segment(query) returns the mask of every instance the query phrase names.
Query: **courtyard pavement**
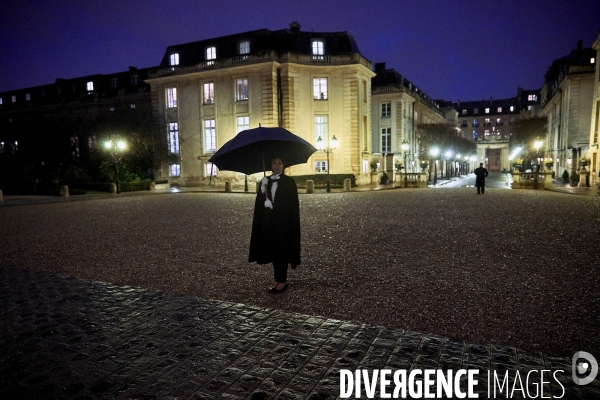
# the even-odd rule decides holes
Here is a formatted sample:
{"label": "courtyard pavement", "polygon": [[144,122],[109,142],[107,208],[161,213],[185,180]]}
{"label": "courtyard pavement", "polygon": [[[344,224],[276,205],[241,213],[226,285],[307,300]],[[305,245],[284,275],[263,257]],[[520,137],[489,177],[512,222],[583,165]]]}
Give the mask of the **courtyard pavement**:
{"label": "courtyard pavement", "polygon": [[[106,252],[81,258],[72,254],[90,251],[96,247],[71,249],[80,245],[74,235],[85,235],[85,225],[97,223],[87,218],[91,209],[106,213],[106,219],[122,218],[143,200],[158,193],[123,193],[121,201],[113,195],[74,196],[67,199],[5,196],[0,221],[4,230],[0,237],[0,399],[335,399],[340,397],[340,369],[444,369],[479,369],[478,398],[488,398],[487,371],[508,372],[510,386],[514,388],[516,372],[520,371],[524,383],[527,372],[533,370],[563,370],[557,380],[545,379],[544,396],[562,396],[566,399],[600,399],[600,384],[598,379],[588,386],[575,386],[571,377],[570,346],[555,354],[544,350],[524,349],[507,341],[471,340],[404,329],[401,324],[365,323],[360,308],[368,304],[355,304],[355,318],[333,318],[317,312],[296,312],[280,307],[282,301],[292,301],[292,294],[284,293],[276,300],[239,302],[152,288],[145,285],[124,285],[101,270],[111,263],[119,263],[118,256],[108,261]],[[54,239],[59,243],[71,236],[74,245],[58,246],[59,255],[49,245],[35,241],[45,235],[26,225],[41,218],[54,225]],[[71,227],[58,223],[63,203],[69,203],[71,217],[81,221],[81,226]],[[142,226],[127,245],[143,247],[149,239],[142,235],[146,227]],[[563,192],[591,196],[587,188],[562,188]],[[115,224],[115,232],[99,231],[98,235],[119,236],[123,228]],[[178,228],[163,224],[163,241]],[[432,294],[423,292],[420,298],[403,300],[425,303]],[[100,238],[98,246],[115,246],[115,241]],[[350,283],[345,289],[351,295],[360,295]],[[91,200],[81,212],[75,202]],[[171,277],[158,275],[148,279],[169,281]],[[319,211],[324,204],[315,199],[313,207]],[[511,398],[528,398],[518,390]],[[596,313],[591,327],[600,328]],[[322,222],[309,220],[308,225],[320,226]],[[171,206],[194,206],[193,201]],[[31,242],[21,243],[27,235],[34,238]],[[376,185],[371,190],[393,189]],[[447,238],[439,236],[439,249]],[[127,247],[115,249],[122,256]],[[227,293],[237,288],[222,287]],[[102,227],[114,226],[104,220]],[[88,277],[103,276],[103,281]],[[363,208],[362,198],[355,201]],[[162,210],[151,206],[156,214]],[[560,202],[558,194],[551,199]]]}

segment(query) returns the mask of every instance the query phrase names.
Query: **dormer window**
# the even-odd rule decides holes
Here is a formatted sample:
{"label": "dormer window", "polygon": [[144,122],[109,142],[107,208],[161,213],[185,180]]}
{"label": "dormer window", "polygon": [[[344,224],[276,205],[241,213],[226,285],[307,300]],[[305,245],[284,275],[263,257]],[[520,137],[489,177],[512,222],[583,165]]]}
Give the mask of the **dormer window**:
{"label": "dormer window", "polygon": [[473,112],[474,114],[478,114],[478,110],[479,112],[478,108],[474,108]]}
{"label": "dormer window", "polygon": [[595,59],[593,56],[590,60],[590,64],[595,64]]}
{"label": "dormer window", "polygon": [[240,43],[239,41],[238,48],[239,54],[242,55],[249,54],[250,52],[250,42],[248,41],[241,41]]}
{"label": "dormer window", "polygon": [[169,65],[174,66],[179,65],[179,55],[178,53],[174,53],[169,56]]}
{"label": "dormer window", "polygon": [[489,108],[485,108],[485,113],[488,114],[490,113],[490,109]]}
{"label": "dormer window", "polygon": [[216,47],[212,46],[207,48],[206,49],[206,60],[208,61],[216,59]]}
{"label": "dormer window", "polygon": [[26,93],[26,96],[25,94],[26,101],[30,101],[31,100],[31,96],[30,93]]}
{"label": "dormer window", "polygon": [[112,88],[117,88],[118,86],[118,78],[112,78],[110,82],[111,89]]}
{"label": "dormer window", "polygon": [[94,89],[94,85],[93,81],[89,81],[88,83],[87,81],[86,87],[88,92],[92,92]]}
{"label": "dormer window", "polygon": [[12,97],[12,102],[15,103],[16,103],[17,99],[17,98],[14,94]]}
{"label": "dormer window", "polygon": [[132,76],[131,77],[131,84],[136,85],[140,84],[139,83],[139,75],[134,75]]}
{"label": "dormer window", "polygon": [[312,52],[313,60],[323,60],[324,58],[324,41],[320,40],[313,40],[312,43]]}

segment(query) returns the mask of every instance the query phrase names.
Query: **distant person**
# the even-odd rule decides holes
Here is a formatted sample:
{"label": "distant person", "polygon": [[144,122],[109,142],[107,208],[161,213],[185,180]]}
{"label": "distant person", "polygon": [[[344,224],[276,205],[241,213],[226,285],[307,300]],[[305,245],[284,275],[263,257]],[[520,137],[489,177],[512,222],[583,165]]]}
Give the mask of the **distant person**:
{"label": "distant person", "polygon": [[300,225],[299,202],[297,188],[294,179],[284,174],[284,164],[281,158],[276,157],[271,160],[272,176],[262,178],[260,190],[258,190],[255,203],[249,253],[249,262],[255,262],[259,264],[273,263],[274,283],[268,292],[275,293],[280,293],[288,289],[287,276],[288,267],[295,269],[300,263]]}
{"label": "distant person", "polygon": [[483,167],[483,163],[480,163],[480,167],[475,169],[474,173],[476,176],[476,180],[475,184],[477,188],[477,194],[484,194],[485,188],[485,179],[488,175],[488,173],[487,169]]}

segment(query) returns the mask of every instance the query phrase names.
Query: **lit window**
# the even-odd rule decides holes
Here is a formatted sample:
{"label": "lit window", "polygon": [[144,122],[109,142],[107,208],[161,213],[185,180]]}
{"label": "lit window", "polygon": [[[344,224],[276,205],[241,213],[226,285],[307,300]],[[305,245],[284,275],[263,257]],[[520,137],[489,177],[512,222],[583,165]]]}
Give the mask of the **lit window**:
{"label": "lit window", "polygon": [[204,170],[205,174],[204,176],[217,176],[218,169],[215,165],[211,163],[206,163],[205,166]]}
{"label": "lit window", "polygon": [[321,138],[322,142],[327,146],[329,142],[328,127],[328,115],[315,115],[314,120],[315,143],[317,143],[318,139]]}
{"label": "lit window", "polygon": [[237,80],[236,81],[236,101],[244,101],[248,100],[248,80],[246,79],[239,79]]}
{"label": "lit window", "polygon": [[315,164],[315,172],[318,173],[322,173],[327,172],[328,168],[327,163],[327,161],[316,161]]}
{"label": "lit window", "polygon": [[478,108],[474,108],[473,112],[474,114],[478,114],[478,110],[479,112]]}
{"label": "lit window", "polygon": [[322,60],[323,59],[324,51],[324,42],[321,40],[314,40],[312,43],[312,49],[313,59],[318,59]]}
{"label": "lit window", "polygon": [[139,84],[139,75],[135,75],[131,76],[131,84],[135,85]]}
{"label": "lit window", "polygon": [[381,152],[383,153],[387,153],[391,152],[391,128],[383,128],[381,132]]}
{"label": "lit window", "polygon": [[88,92],[92,92],[94,89],[94,85],[93,81],[88,81],[86,85],[87,89]]}
{"label": "lit window", "polygon": [[502,120],[501,118],[497,118],[496,121],[496,125],[502,125]]}
{"label": "lit window", "polygon": [[595,59],[593,56],[590,60],[591,65],[592,64],[595,64]]}
{"label": "lit window", "polygon": [[530,104],[527,109],[530,110],[532,110],[532,106]]}
{"label": "lit window", "polygon": [[477,130],[473,130],[472,132],[473,140],[476,141],[477,141],[478,137],[478,132]]}
{"label": "lit window", "polygon": [[216,138],[215,119],[204,120],[204,151],[208,153],[209,152],[216,152]]}
{"label": "lit window", "polygon": [[18,143],[16,140],[13,144],[13,152],[18,151]]}
{"label": "lit window", "polygon": [[167,104],[167,108],[176,108],[177,106],[177,89],[175,88],[167,88],[166,90]]}
{"label": "lit window", "polygon": [[510,106],[510,112],[513,112],[514,110],[514,106]]}
{"label": "lit window", "polygon": [[180,175],[180,164],[171,164],[170,167],[170,176],[173,177],[179,177]]}
{"label": "lit window", "polygon": [[237,117],[237,133],[241,132],[241,131],[249,129],[249,118],[248,116],[245,116],[241,117]]}
{"label": "lit window", "polygon": [[178,53],[174,53],[169,56],[169,65],[174,66],[179,65],[179,55]]}
{"label": "lit window", "polygon": [[490,118],[485,118],[484,121],[484,126],[490,126]]}
{"label": "lit window", "polygon": [[240,42],[239,43],[239,54],[241,55],[250,53],[250,42],[248,41],[242,41]]}
{"label": "lit window", "polygon": [[479,123],[477,119],[474,119],[473,122],[473,127],[478,127],[479,125]]}
{"label": "lit window", "polygon": [[485,113],[488,114],[489,114],[490,110],[489,108],[485,108]]}
{"label": "lit window", "polygon": [[130,103],[130,108],[133,109],[137,108],[136,107],[136,105],[132,103],[131,105]]}
{"label": "lit window", "polygon": [[4,153],[4,142],[0,142],[0,154]]}
{"label": "lit window", "polygon": [[391,117],[391,102],[381,103],[381,117]]}
{"label": "lit window", "polygon": [[533,102],[537,101],[537,95],[528,95],[528,101],[533,101]]}
{"label": "lit window", "polygon": [[314,78],[313,81],[313,95],[315,100],[326,100],[328,99],[327,92],[327,78]]}
{"label": "lit window", "polygon": [[488,136],[490,134],[490,130],[485,130],[484,133],[485,136]]}
{"label": "lit window", "polygon": [[31,96],[30,93],[26,93],[25,97],[27,101],[30,101],[31,100]]}
{"label": "lit window", "polygon": [[204,83],[203,88],[204,104],[214,104],[214,83]]}
{"label": "lit window", "polygon": [[0,105],[2,105],[2,99],[0,96]]}
{"label": "lit window", "polygon": [[178,123],[176,122],[172,122],[174,123],[169,123],[169,153],[174,154],[179,154],[180,150],[179,148],[178,127]]}
{"label": "lit window", "polygon": [[212,46],[207,48],[206,49],[206,60],[212,60],[216,59],[216,47]]}
{"label": "lit window", "polygon": [[12,97],[12,102],[15,103],[16,103],[17,99],[17,98],[14,94]]}
{"label": "lit window", "polygon": [[117,88],[118,86],[118,78],[112,78],[110,82],[110,86],[113,88]]}
{"label": "lit window", "polygon": [[466,115],[467,114],[467,110],[465,109],[463,109],[462,112],[463,115]]}
{"label": "lit window", "polygon": [[502,107],[498,107],[497,110],[498,113],[502,113]]}

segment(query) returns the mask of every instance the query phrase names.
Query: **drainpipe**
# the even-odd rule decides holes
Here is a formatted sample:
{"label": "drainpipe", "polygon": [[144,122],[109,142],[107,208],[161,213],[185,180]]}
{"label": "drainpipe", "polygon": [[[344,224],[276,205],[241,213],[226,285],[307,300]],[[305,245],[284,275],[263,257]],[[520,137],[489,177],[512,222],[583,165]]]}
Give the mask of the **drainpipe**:
{"label": "drainpipe", "polygon": [[280,68],[277,68],[277,91],[278,113],[278,127],[283,127],[283,97],[282,92],[281,73]]}

